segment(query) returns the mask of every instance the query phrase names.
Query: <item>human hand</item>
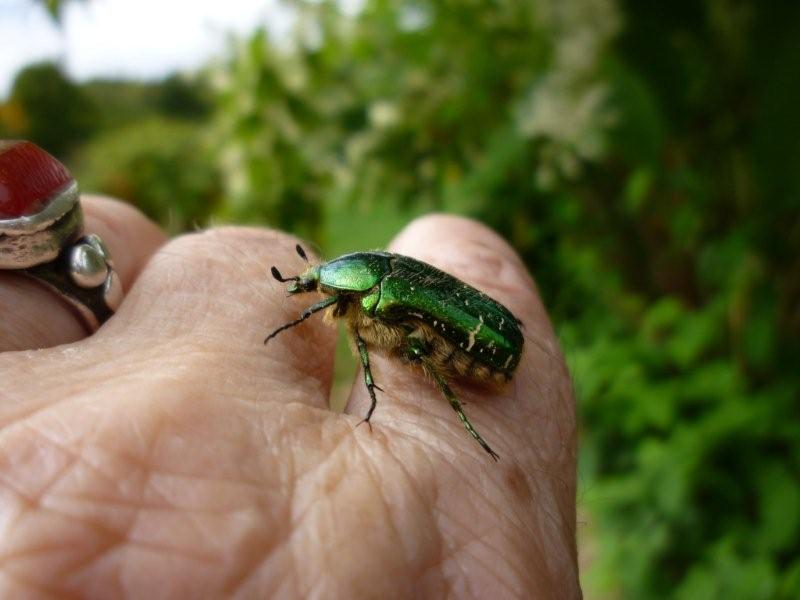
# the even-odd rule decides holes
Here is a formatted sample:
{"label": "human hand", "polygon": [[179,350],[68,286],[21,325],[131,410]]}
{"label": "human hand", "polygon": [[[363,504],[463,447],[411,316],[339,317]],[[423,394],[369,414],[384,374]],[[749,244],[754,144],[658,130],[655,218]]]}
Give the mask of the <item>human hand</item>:
{"label": "human hand", "polygon": [[370,403],[360,375],[356,376],[345,415],[328,410],[336,332],[315,318],[262,346],[265,333],[300,314],[309,298],[286,298],[283,287],[268,277],[269,266],[297,264],[293,239],[281,232],[231,227],[183,236],[161,247],[162,235],[133,210],[108,200],[84,199],[88,230],[99,232],[109,245],[128,294],[117,314],[94,335],[84,340],[80,321],[36,283],[0,272],[0,379],[0,596],[177,597],[499,597],[571,598],[579,596],[575,550],[575,416],[570,382],[541,302],[519,259],[499,237],[468,219],[434,216],[415,221],[399,235],[390,249],[427,261],[482,289],[511,309],[525,323],[526,349],[514,379],[500,392],[455,384],[472,422],[502,457],[497,464],[469,437],[439,391],[417,371],[373,353],[373,373],[381,388],[372,428],[356,427]]}

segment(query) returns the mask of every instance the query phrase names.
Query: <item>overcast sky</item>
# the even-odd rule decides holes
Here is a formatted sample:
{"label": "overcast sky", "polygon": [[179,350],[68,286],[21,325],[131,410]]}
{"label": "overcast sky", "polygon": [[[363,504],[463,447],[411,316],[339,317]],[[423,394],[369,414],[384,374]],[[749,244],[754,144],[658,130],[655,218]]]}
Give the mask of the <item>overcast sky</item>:
{"label": "overcast sky", "polygon": [[291,20],[287,9],[279,6],[278,0],[95,0],[68,3],[61,27],[56,26],[44,10],[29,0],[0,0],[0,98],[6,97],[15,74],[20,68],[31,62],[48,59],[59,61],[73,78],[80,80],[97,76],[153,78],[175,71],[196,68],[224,47],[226,34],[232,32],[244,34],[263,24],[276,33],[286,32]]}

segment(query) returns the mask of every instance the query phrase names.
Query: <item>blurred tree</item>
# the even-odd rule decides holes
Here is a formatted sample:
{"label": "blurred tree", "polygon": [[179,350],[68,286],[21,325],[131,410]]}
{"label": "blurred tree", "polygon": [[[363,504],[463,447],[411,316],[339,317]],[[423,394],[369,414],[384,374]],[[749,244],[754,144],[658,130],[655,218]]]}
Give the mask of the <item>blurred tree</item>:
{"label": "blurred tree", "polygon": [[5,119],[9,134],[33,141],[62,158],[74,144],[87,138],[95,129],[97,120],[97,108],[80,87],[70,81],[63,73],[60,67],[52,63],[40,63],[26,67],[17,74],[11,89],[8,105],[17,115],[14,119]]}
{"label": "blurred tree", "polygon": [[172,74],[158,84],[158,98],[154,106],[163,114],[177,118],[190,119],[197,119],[207,116],[211,110],[211,100],[208,94],[199,81],[179,74]]}

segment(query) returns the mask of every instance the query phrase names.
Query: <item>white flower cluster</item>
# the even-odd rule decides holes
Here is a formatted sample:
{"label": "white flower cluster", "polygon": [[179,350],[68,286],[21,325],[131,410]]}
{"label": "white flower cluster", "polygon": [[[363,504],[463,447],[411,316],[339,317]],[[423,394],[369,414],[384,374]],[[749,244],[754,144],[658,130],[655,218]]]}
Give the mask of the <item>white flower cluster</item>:
{"label": "white flower cluster", "polygon": [[543,77],[533,84],[528,95],[518,107],[517,124],[519,130],[524,136],[541,140],[542,145],[537,177],[541,185],[549,188],[561,178],[571,179],[579,175],[581,162],[598,158],[603,152],[606,132],[614,120],[614,114],[608,103],[609,87],[598,71],[605,50],[620,28],[618,11],[614,0],[540,0],[538,12],[543,29],[552,42],[553,52],[552,65]]}

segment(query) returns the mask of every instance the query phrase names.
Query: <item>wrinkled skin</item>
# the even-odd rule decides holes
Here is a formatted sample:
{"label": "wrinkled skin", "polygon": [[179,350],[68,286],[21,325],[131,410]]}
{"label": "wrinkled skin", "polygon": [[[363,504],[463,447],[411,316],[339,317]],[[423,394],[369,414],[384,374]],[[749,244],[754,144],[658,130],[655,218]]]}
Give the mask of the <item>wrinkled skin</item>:
{"label": "wrinkled skin", "polygon": [[269,230],[226,228],[188,235],[166,243],[161,233],[131,208],[111,201],[86,197],[87,229],[101,234],[110,246],[128,294],[118,314],[89,339],[57,298],[28,280],[3,272],[0,279],[0,597],[306,597],[345,598],[438,597],[571,598],[579,596],[575,550],[575,416],[570,380],[533,282],[507,244],[483,226],[458,217],[432,216],[413,222],[394,241],[391,250],[423,259],[486,291],[510,308],[525,323],[526,350],[514,381],[500,392],[455,384],[471,420],[502,457],[495,464],[467,434],[431,382],[391,360],[373,355],[375,380],[383,389],[371,427],[356,427],[369,402],[360,374],[356,376],[345,415],[328,410],[335,332],[317,317],[262,346],[264,334],[297,315],[316,295],[289,298],[267,272],[271,265],[302,268],[289,235]]}

